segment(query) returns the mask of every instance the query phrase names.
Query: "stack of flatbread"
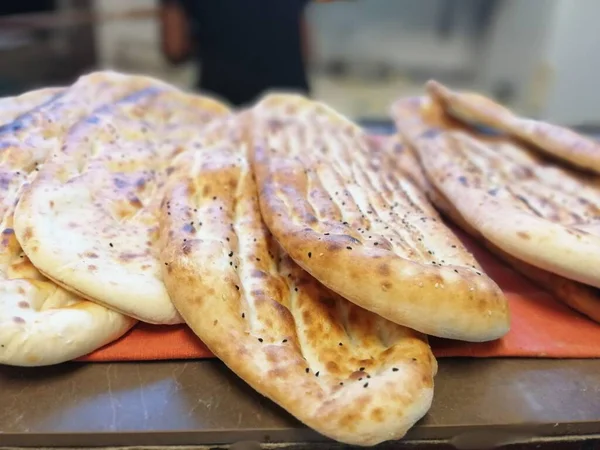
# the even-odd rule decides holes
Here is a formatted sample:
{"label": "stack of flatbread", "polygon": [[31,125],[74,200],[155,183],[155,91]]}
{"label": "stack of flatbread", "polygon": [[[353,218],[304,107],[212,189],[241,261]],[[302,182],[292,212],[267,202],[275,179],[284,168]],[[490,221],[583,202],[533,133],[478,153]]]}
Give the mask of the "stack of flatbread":
{"label": "stack of flatbread", "polygon": [[[454,105],[454,94],[435,83],[429,86],[430,97],[397,101],[393,109],[401,134],[385,140],[376,139],[326,105],[292,94],[267,95],[251,108],[237,112],[207,97],[190,94],[148,77],[99,72],[82,77],[73,86],[40,90],[0,101],[0,192],[2,245],[0,249],[0,364],[39,366],[60,363],[88,353],[124,335],[137,321],[167,325],[185,322],[223,362],[251,386],[324,435],[346,443],[368,445],[402,437],[430,408],[437,365],[426,335],[477,342],[499,339],[510,330],[510,314],[504,294],[447,226],[432,203],[528,275],[546,285],[576,309],[594,317],[595,291],[583,284],[599,283],[594,270],[586,265],[580,249],[595,244],[594,223],[586,220],[594,214],[595,175],[579,176],[554,161],[566,153],[556,132],[550,142],[531,124],[523,133],[517,118],[503,112],[504,128],[492,121],[479,120],[472,97]],[[498,128],[502,137],[484,138],[449,116]],[[582,165],[593,152],[588,141],[568,163]],[[512,144],[512,136],[550,150],[525,150]],[[552,174],[560,174],[563,194],[554,189]],[[518,181],[507,188],[509,176]]]}
{"label": "stack of flatbread", "polygon": [[264,98],[256,107],[207,132],[209,145],[200,136],[201,148],[180,155],[176,158],[163,202],[161,220],[163,278],[171,299],[185,321],[219,358],[258,391],[277,402],[309,426],[330,437],[344,442],[367,445],[401,437],[430,408],[436,363],[423,333],[479,341],[498,338],[508,331],[509,321],[506,299],[456,237],[442,223],[438,215],[415,184],[405,179],[388,154],[352,123],[322,104],[292,95],[277,95]]}
{"label": "stack of flatbread", "polygon": [[600,263],[600,179],[597,173],[600,167],[600,144],[570,130],[542,122],[518,117],[507,109],[478,94],[455,92],[436,82],[429,82],[427,86],[428,97],[401,99],[394,103],[392,110],[401,139],[407,144],[398,156],[402,164],[409,166],[413,177],[437,207],[468,232],[477,237],[491,250],[518,270],[576,310],[600,323],[600,273],[597,269]]}
{"label": "stack of flatbread", "polygon": [[[0,128],[0,194],[2,239],[0,250],[0,363],[30,366],[55,364],[82,356],[120,337],[140,319],[155,323],[173,323],[181,321],[156,273],[160,273],[157,258],[153,258],[149,243],[158,240],[158,219],[151,220],[146,230],[138,224],[132,233],[128,228],[130,220],[140,224],[148,223],[147,210],[157,210],[170,154],[182,150],[179,143],[214,116],[226,113],[227,109],[211,100],[186,94],[154,79],[107,72],[86,75],[69,88],[34,91],[18,97],[0,100],[1,117],[4,123]],[[125,280],[125,289],[118,283]]]}

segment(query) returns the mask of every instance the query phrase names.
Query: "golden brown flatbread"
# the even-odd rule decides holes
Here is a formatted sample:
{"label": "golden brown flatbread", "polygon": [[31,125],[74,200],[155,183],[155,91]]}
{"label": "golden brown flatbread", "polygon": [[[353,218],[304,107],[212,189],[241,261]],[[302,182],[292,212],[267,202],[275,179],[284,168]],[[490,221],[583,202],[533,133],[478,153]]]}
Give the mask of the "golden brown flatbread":
{"label": "golden brown flatbread", "polygon": [[567,128],[541,121],[520,117],[515,114],[508,109],[479,94],[471,93],[461,93],[453,91],[438,82],[430,81],[427,85],[427,91],[433,98],[443,106],[446,112],[459,119],[471,123],[486,126],[519,139],[546,154],[571,164],[579,168],[600,173],[600,144],[595,140],[581,135]]}
{"label": "golden brown flatbread", "polygon": [[422,131],[415,127],[407,129],[406,135],[417,152],[429,179],[459,211],[466,221],[492,243],[514,257],[540,268],[589,285],[600,286],[600,273],[595,269],[600,262],[600,180],[597,176],[568,169],[544,158],[536,152],[501,136],[487,136],[468,128],[444,121],[443,113],[435,102],[424,109],[428,123],[434,125]]}
{"label": "golden brown flatbread", "polygon": [[358,127],[324,105],[294,95],[271,95],[262,100],[252,111],[253,164],[259,188],[261,209],[266,224],[287,253],[303,268],[324,284],[354,303],[399,324],[436,336],[473,341],[493,340],[503,335],[509,330],[509,314],[506,300],[498,287],[482,270],[475,259],[441,221],[437,213],[414,184],[399,173],[384,152]]}
{"label": "golden brown flatbread", "polygon": [[430,407],[433,391],[433,379],[437,366],[424,336],[357,307],[323,286],[293,262],[272,237],[261,218],[256,187],[239,134],[239,127],[234,126],[219,143],[200,151],[184,153],[178,157],[163,204],[161,225],[163,277],[172,300],[189,326],[225,364],[260,393],[270,398],[306,424],[328,437],[351,444],[372,445],[387,440],[400,438]]}
{"label": "golden brown flatbread", "polygon": [[[438,209],[460,227],[481,242],[491,251],[515,269],[536,283],[541,287],[572,308],[600,323],[600,290],[596,288],[568,279],[528,264],[512,256],[493,244],[463,218],[456,207],[429,181],[410,142],[410,136],[421,135],[426,132],[428,125],[426,118],[431,117],[423,112],[428,108],[426,99],[413,98],[398,100],[393,107],[399,134],[389,145],[388,151],[393,153],[398,164],[406,175],[412,178]],[[443,123],[449,126],[448,122],[437,121],[433,126]],[[408,140],[399,136],[409,136]]]}

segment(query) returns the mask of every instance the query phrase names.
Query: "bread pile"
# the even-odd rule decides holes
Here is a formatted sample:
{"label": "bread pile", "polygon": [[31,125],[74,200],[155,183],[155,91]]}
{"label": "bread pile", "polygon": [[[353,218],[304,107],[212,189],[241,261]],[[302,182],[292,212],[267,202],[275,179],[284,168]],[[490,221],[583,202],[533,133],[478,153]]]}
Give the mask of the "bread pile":
{"label": "bread pile", "polygon": [[428,82],[426,98],[396,100],[391,109],[400,135],[406,145],[405,159],[412,168],[413,177],[437,208],[485,245],[499,257],[569,306],[600,323],[600,192],[600,144],[568,129],[542,122],[518,117],[503,107],[477,94],[455,92],[436,82]]}
{"label": "bread pile", "polygon": [[[327,106],[293,94],[270,94],[244,111],[232,111],[215,100],[185,92],[148,77],[99,72],[84,76],[70,87],[40,90],[0,101],[0,170],[2,245],[0,252],[0,364],[31,366],[56,364],[82,356],[124,335],[138,321],[159,324],[187,323],[219,359],[257,390],[324,435],[345,443],[368,445],[399,438],[430,409],[437,365],[427,342],[427,335],[477,342],[499,339],[509,331],[509,309],[503,293],[443,221],[439,209],[520,270],[578,310],[599,320],[596,288],[600,282],[595,262],[599,228],[593,220],[600,204],[596,175],[577,172],[583,166],[593,169],[599,154],[594,143],[563,129],[518,118],[479,96],[454,93],[437,83],[428,84],[428,97],[398,100],[391,109],[400,133],[386,140],[376,139]],[[489,138],[471,124],[493,126],[499,133]]]}

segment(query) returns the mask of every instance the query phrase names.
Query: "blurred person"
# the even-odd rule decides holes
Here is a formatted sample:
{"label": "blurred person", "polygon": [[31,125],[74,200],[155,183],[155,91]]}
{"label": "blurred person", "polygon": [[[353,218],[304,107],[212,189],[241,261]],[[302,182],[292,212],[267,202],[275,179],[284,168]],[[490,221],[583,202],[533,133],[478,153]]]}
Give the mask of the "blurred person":
{"label": "blurred person", "polygon": [[0,16],[6,16],[29,13],[51,12],[56,10],[56,0],[29,0],[25,2],[8,2],[10,1],[0,2]]}
{"label": "blurred person", "polygon": [[160,15],[163,53],[170,62],[176,64],[193,58],[198,64],[199,70],[196,87],[207,94],[213,94],[235,106],[246,105],[256,100],[261,94],[270,89],[287,90],[309,95],[310,90],[305,67],[308,49],[304,11],[309,0],[162,0]]}

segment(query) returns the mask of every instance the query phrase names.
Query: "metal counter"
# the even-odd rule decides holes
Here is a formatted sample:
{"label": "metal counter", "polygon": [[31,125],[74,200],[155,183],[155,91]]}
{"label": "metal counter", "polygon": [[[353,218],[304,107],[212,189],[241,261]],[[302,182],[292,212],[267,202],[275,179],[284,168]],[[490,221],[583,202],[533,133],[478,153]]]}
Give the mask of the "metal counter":
{"label": "metal counter", "polygon": [[[325,438],[304,426],[280,408],[254,391],[216,360],[132,363],[73,363],[43,368],[22,368],[0,367],[0,446],[59,446],[214,445],[247,441],[295,443],[328,442]],[[486,359],[440,359],[433,406],[427,416],[408,433],[406,440],[427,441],[494,434],[501,440],[519,435],[530,442],[567,437],[578,439],[600,435],[600,360]]]}

